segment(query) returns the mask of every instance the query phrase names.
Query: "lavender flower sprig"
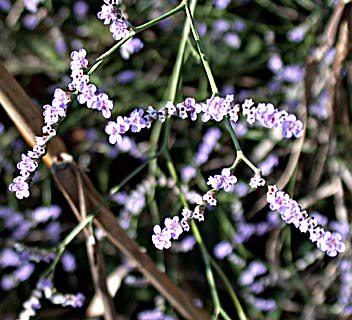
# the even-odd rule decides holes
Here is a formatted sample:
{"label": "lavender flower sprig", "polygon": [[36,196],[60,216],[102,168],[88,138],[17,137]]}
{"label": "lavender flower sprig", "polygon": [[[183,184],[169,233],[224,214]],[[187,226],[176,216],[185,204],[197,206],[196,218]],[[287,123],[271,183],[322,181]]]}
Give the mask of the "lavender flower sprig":
{"label": "lavender flower sprig", "polygon": [[270,209],[279,211],[282,219],[288,224],[292,224],[302,232],[305,233],[308,231],[310,240],[322,251],[331,257],[335,257],[339,253],[346,251],[346,246],[342,239],[341,233],[335,232],[331,233],[318,225],[315,217],[309,217],[306,211],[302,211],[297,202],[290,198],[288,194],[277,189],[276,185],[272,186],[268,186],[267,201],[270,205]]}

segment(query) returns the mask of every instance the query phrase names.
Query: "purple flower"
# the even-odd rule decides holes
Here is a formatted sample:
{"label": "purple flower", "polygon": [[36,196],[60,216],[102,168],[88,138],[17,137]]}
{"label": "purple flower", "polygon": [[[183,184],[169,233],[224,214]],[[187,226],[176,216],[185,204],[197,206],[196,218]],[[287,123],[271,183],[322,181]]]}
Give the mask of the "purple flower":
{"label": "purple flower", "polygon": [[233,32],[229,33],[227,33],[224,38],[224,40],[226,44],[234,49],[238,49],[239,48],[241,44],[241,40],[237,34]]}
{"label": "purple flower", "polygon": [[110,100],[107,94],[103,93],[99,93],[92,102],[91,104],[91,108],[94,109],[98,110],[102,112],[103,117],[107,119],[111,117],[111,111],[113,108],[113,101]]}
{"label": "purple flower", "polygon": [[113,6],[114,5],[105,5],[105,4],[101,7],[101,11],[97,14],[98,19],[103,20],[104,20],[103,24],[110,24],[111,21],[114,21],[118,19],[117,14]]}
{"label": "purple flower", "polygon": [[187,166],[186,166],[181,169],[181,177],[183,182],[188,183],[191,179],[196,177],[196,168],[193,166],[189,166],[191,165]]}
{"label": "purple flower", "polygon": [[214,247],[214,253],[215,257],[219,259],[223,259],[227,256],[233,251],[233,247],[231,243],[227,241],[223,241],[219,243]]}
{"label": "purple flower", "polygon": [[287,35],[287,39],[292,42],[301,42],[304,38],[305,35],[307,31],[307,27],[305,26],[299,26],[295,28],[289,31],[289,32]]}
{"label": "purple flower", "polygon": [[73,272],[77,267],[76,261],[75,257],[70,253],[71,252],[65,251],[61,258],[61,262],[63,266],[63,269],[67,272]]}
{"label": "purple flower", "polygon": [[304,68],[300,67],[296,65],[291,65],[284,67],[278,75],[278,79],[282,81],[293,82],[297,82],[303,79],[304,75]]}
{"label": "purple flower", "polygon": [[183,105],[186,107],[186,111],[189,112],[191,120],[194,121],[198,120],[197,119],[197,115],[202,111],[202,106],[195,101],[195,99],[191,98],[186,98]]}
{"label": "purple flower", "polygon": [[96,86],[93,84],[89,84],[87,85],[84,83],[83,82],[81,88],[79,88],[80,93],[81,92],[77,97],[77,99],[80,104],[84,104],[86,103],[88,108],[93,108],[93,103],[96,101],[97,97],[95,94],[95,93],[97,90]]}
{"label": "purple flower", "polygon": [[128,21],[124,20],[115,20],[110,26],[110,32],[114,35],[112,35],[114,40],[118,41],[128,36],[130,32],[129,29],[129,25]]}
{"label": "purple flower", "polygon": [[334,257],[339,253],[344,252],[346,249],[346,245],[342,242],[342,238],[341,234],[337,233],[332,233],[328,231],[326,231],[322,237],[318,242],[317,245],[319,249],[327,253],[330,257]]}
{"label": "purple flower", "polygon": [[280,55],[275,53],[276,54],[271,55],[270,59],[268,61],[267,65],[270,71],[271,71],[276,74],[279,70],[280,71],[283,66],[283,63],[281,59]]}
{"label": "purple flower", "polygon": [[180,234],[182,234],[183,230],[179,221],[179,217],[178,216],[174,216],[171,220],[171,218],[166,218],[164,222],[165,226],[165,228],[164,230],[168,232],[170,234],[171,238],[177,240]]}
{"label": "purple flower", "polygon": [[142,128],[145,128],[146,126],[146,121],[143,116],[144,114],[144,110],[142,109],[135,109],[126,120],[130,127],[132,132],[140,132]]}
{"label": "purple flower", "polygon": [[70,66],[71,70],[75,70],[85,68],[87,68],[88,64],[88,60],[86,59],[86,55],[87,53],[85,49],[81,49],[78,51],[73,51],[70,56],[71,58]]}
{"label": "purple flower", "polygon": [[302,121],[298,120],[297,119],[295,115],[291,114],[285,118],[285,119],[282,125],[282,131],[283,137],[284,137],[288,139],[294,136],[298,138],[302,136],[304,131],[303,129],[303,125]]}
{"label": "purple flower", "polygon": [[14,178],[12,183],[9,186],[9,191],[14,192],[15,192],[16,197],[19,199],[21,199],[29,197],[29,186],[27,182],[25,181],[25,177],[21,176],[17,176],[19,177]]}
{"label": "purple flower", "polygon": [[58,123],[60,119],[61,118],[66,116],[66,112],[65,109],[60,106],[55,107],[48,104],[47,104],[43,106],[44,111],[43,112],[44,122],[46,125],[50,125]]}
{"label": "purple flower", "polygon": [[128,121],[120,116],[118,116],[116,120],[116,122],[112,121],[109,121],[105,127],[105,131],[109,136],[109,142],[112,144],[120,144],[122,141],[122,137],[121,135],[128,131],[130,127]]}
{"label": "purple flower", "polygon": [[78,21],[82,21],[87,15],[89,8],[88,4],[84,1],[80,0],[74,2],[73,9],[74,16],[76,17]]}
{"label": "purple flower", "polygon": [[23,265],[16,270],[14,272],[15,277],[21,282],[22,282],[28,279],[33,272],[35,268],[34,269],[34,265],[30,263],[27,263]]}
{"label": "purple flower", "polygon": [[20,171],[21,176],[28,178],[26,177],[28,177],[30,173],[34,172],[37,168],[38,167],[38,163],[31,158],[27,156],[24,154],[22,154],[21,157],[22,160],[18,163],[17,164],[17,169],[21,170]]}
{"label": "purple flower", "polygon": [[30,30],[34,30],[38,25],[40,21],[39,17],[37,15],[33,14],[27,14],[23,17],[22,22],[24,27]]}
{"label": "purple flower", "polygon": [[226,192],[230,192],[233,191],[234,184],[237,182],[237,178],[233,175],[231,174],[231,170],[228,168],[224,168],[221,173],[221,175],[215,175],[214,177],[210,176],[208,180],[207,184],[212,186],[212,188],[218,190],[223,188]]}
{"label": "purple flower", "polygon": [[139,38],[131,38],[120,47],[120,51],[122,58],[126,60],[129,59],[130,55],[139,52],[144,46],[142,42]]}
{"label": "purple flower", "polygon": [[273,170],[273,168],[277,166],[279,162],[278,156],[274,154],[269,154],[265,160],[258,165],[259,170],[260,169],[263,176],[268,176]]}
{"label": "purple flower", "polygon": [[24,3],[25,8],[29,11],[33,13],[36,13],[38,9],[39,8],[37,8],[39,4],[43,2],[45,0],[25,0]]}
{"label": "purple flower", "polygon": [[51,205],[53,206],[44,207],[40,207],[36,209],[32,212],[32,219],[37,222],[39,223],[43,223],[48,221],[50,219],[57,219],[61,214],[61,209],[60,207],[56,205]]}
{"label": "purple flower", "polygon": [[134,70],[124,70],[119,73],[116,78],[119,83],[122,84],[126,84],[130,83],[137,78],[138,74],[138,72]]}
{"label": "purple flower", "polygon": [[231,0],[214,0],[214,6],[219,9],[223,9],[222,10],[226,9],[229,4]]}
{"label": "purple flower", "polygon": [[170,234],[167,230],[163,229],[162,231],[159,225],[155,225],[153,229],[154,235],[153,233],[152,240],[152,241],[156,248],[160,250],[167,249],[171,247],[171,240],[170,242],[171,236]]}

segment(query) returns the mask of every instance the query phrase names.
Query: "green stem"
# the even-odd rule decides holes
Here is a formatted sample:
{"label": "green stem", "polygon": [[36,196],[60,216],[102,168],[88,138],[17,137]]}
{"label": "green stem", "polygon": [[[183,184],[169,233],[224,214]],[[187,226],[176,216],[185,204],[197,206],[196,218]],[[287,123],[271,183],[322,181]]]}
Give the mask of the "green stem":
{"label": "green stem", "polygon": [[215,261],[215,260],[210,257],[210,262],[217,273],[224,283],[226,288],[230,295],[237,311],[238,317],[239,315],[240,320],[248,320],[243,309],[237,296],[231,284],[228,280],[226,276],[219,266]]}
{"label": "green stem", "polygon": [[137,27],[133,28],[133,31],[125,38],[121,40],[117,43],[110,49],[106,52],[101,55],[96,59],[96,63],[92,66],[88,74],[90,74],[94,72],[97,67],[101,64],[103,60],[111,55],[122,45],[135,35],[147,29],[165,19],[181,11],[182,11],[186,4],[186,0],[183,0],[178,6],[166,13],[152,20],[151,20],[144,24]]}
{"label": "green stem", "polygon": [[236,158],[233,164],[229,169],[234,170],[241,161],[244,161],[253,172],[260,175],[261,170],[257,168],[244,154],[241,148],[236,135],[232,126],[231,123],[230,119],[226,116],[224,121],[226,128],[230,135],[234,144],[236,151]]}
{"label": "green stem", "polygon": [[201,61],[206,73],[209,82],[211,87],[212,93],[212,95],[218,95],[218,90],[216,85],[215,80],[203,49],[201,43],[199,35],[193,19],[193,14],[188,4],[185,7],[187,17],[190,23],[192,34],[196,44],[197,50],[199,54]]}
{"label": "green stem", "polygon": [[48,268],[47,271],[44,272],[42,276],[43,278],[48,277],[52,275],[56,266],[65,250],[66,246],[72,242],[75,238],[86,226],[92,222],[97,213],[97,212],[93,214],[91,214],[88,216],[75,227],[65,238],[58,246],[55,258],[51,264]]}

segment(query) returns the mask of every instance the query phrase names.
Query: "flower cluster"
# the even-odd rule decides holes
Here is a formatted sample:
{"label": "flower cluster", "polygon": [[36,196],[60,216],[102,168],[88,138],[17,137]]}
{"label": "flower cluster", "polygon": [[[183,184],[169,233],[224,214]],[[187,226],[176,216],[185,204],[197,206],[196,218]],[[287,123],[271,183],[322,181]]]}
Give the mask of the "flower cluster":
{"label": "flower cluster", "polygon": [[180,235],[184,231],[190,231],[190,220],[194,219],[200,221],[204,221],[204,215],[205,209],[208,205],[212,206],[216,206],[217,202],[216,198],[216,194],[220,189],[224,189],[227,193],[233,191],[233,185],[237,182],[237,178],[231,174],[231,172],[228,168],[222,169],[221,175],[217,175],[209,177],[208,183],[214,188],[203,195],[195,195],[193,200],[197,205],[193,211],[187,208],[183,208],[182,213],[183,218],[180,220],[178,216],[174,216],[173,218],[166,218],[164,222],[165,226],[162,230],[159,224],[153,227],[154,233],[152,237],[152,241],[156,248],[160,250],[171,248],[171,240],[177,240]]}
{"label": "flower cluster", "polygon": [[[141,109],[136,109],[128,116],[118,116],[116,121],[109,121],[105,127],[105,131],[109,136],[109,142],[113,144],[122,142],[122,135],[128,131],[137,132],[144,128],[150,128],[153,121],[157,121],[165,122],[168,116],[174,116],[183,119],[190,119],[195,122],[200,114],[201,116],[201,121],[206,122],[213,120],[220,123],[227,116],[233,123],[237,122],[240,109],[239,105],[234,105],[234,95],[226,95],[224,98],[217,96],[208,99],[204,102],[199,103],[193,98],[187,98],[182,102],[175,105],[171,102],[167,102],[165,106],[157,110],[150,105],[147,110]],[[271,108],[272,104],[259,103],[255,108],[252,99],[246,99],[242,106],[242,114],[247,117],[248,122],[253,123],[257,120],[265,127],[271,128],[282,127],[284,138],[291,138],[292,136],[299,137],[303,134],[303,123],[292,114],[289,114],[285,111],[280,111]]]}
{"label": "flower cluster", "polygon": [[58,305],[62,305],[63,307],[70,306],[74,308],[82,307],[84,303],[84,296],[81,292],[75,295],[71,294],[62,294],[58,292],[53,286],[53,284],[50,278],[41,278],[38,282],[36,288],[32,292],[30,298],[23,303],[24,310],[20,314],[18,318],[20,320],[25,320],[29,319],[36,314],[36,311],[40,309],[41,305],[40,300],[43,296],[54,304]]}
{"label": "flower cluster", "polygon": [[288,224],[292,224],[302,232],[305,233],[308,231],[310,235],[310,240],[315,243],[320,250],[327,253],[327,255],[333,257],[340,253],[345,251],[346,247],[345,243],[342,241],[342,237],[340,233],[336,232],[325,231],[322,227],[318,226],[317,220],[313,217],[309,217],[306,211],[302,211],[297,202],[290,198],[288,194],[282,191],[278,190],[276,186],[268,186],[267,201],[270,205],[270,209],[279,211],[282,219]]}
{"label": "flower cluster", "polygon": [[113,108],[113,102],[111,101],[106,93],[98,93],[95,85],[89,82],[90,80],[88,75],[84,73],[84,69],[88,68],[88,61],[86,58],[86,54],[87,54],[85,49],[81,49],[78,51],[73,51],[71,54],[71,62],[70,64],[72,81],[68,86],[70,90],[78,92],[77,101],[81,104],[86,104],[89,109],[97,110],[101,112],[104,118],[109,119],[111,116],[111,111]]}
{"label": "flower cluster", "polygon": [[274,107],[274,105],[270,103],[258,103],[256,108],[252,99],[246,99],[242,106],[242,111],[243,115],[247,118],[247,122],[251,124],[257,121],[265,128],[282,128],[282,136],[287,139],[291,139],[293,135],[296,139],[303,135],[303,123],[300,119],[299,121],[294,114],[290,114],[283,110],[280,111]]}
{"label": "flower cluster", "polygon": [[[51,104],[47,104],[43,106],[43,111],[44,125],[42,129],[43,136],[35,136],[36,143],[32,150],[25,154],[21,154],[21,161],[16,165],[20,172],[20,176],[15,177],[9,186],[9,190],[14,193],[18,199],[29,198],[29,185],[30,179],[37,169],[40,158],[45,155],[48,142],[56,135],[56,128],[59,123],[66,115],[66,111],[68,104],[71,100],[72,92],[66,92],[59,88],[54,90],[54,97]],[[78,94],[77,99],[80,104],[87,104],[88,108],[97,110],[102,112],[103,117],[107,119],[111,117],[111,111],[113,107],[113,103],[105,93],[96,93],[97,89],[95,85],[89,83],[89,76],[83,72],[88,66],[87,54],[85,49],[71,52],[71,60],[70,64],[72,81],[68,85],[69,91],[74,91]]]}
{"label": "flower cluster", "polygon": [[54,96],[51,105],[48,104],[43,106],[44,125],[42,129],[43,136],[36,136],[35,139],[36,143],[32,150],[28,151],[27,154],[21,154],[21,161],[17,163],[17,169],[20,170],[20,176],[15,177],[9,186],[9,190],[14,193],[18,199],[28,198],[29,194],[29,181],[37,168],[39,159],[46,153],[46,146],[49,140],[53,138],[56,134],[55,125],[58,123],[60,119],[66,115],[66,111],[67,105],[70,100],[70,95],[62,90],[60,89],[55,89]]}
{"label": "flower cluster", "polygon": [[122,10],[118,7],[120,0],[104,0],[104,4],[102,5],[101,10],[97,15],[98,19],[104,20],[103,24],[110,24],[110,31],[114,40],[118,41],[128,36],[131,32],[131,28]]}
{"label": "flower cluster", "polygon": [[242,111],[243,115],[247,118],[248,123],[252,124],[257,121],[263,126],[267,128],[282,128],[282,133],[283,137],[288,139],[292,137],[298,138],[302,136],[304,131],[303,128],[303,123],[300,119],[299,121],[294,114],[290,114],[283,110],[281,111],[275,108],[273,104],[269,103],[258,103],[256,108],[252,99],[246,99],[242,106]]}

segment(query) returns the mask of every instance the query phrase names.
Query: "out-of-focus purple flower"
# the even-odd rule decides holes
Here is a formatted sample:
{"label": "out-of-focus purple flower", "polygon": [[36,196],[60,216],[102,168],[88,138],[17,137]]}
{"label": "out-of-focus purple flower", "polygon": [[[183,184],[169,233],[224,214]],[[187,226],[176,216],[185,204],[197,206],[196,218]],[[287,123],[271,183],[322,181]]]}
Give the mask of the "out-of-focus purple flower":
{"label": "out-of-focus purple flower", "polygon": [[278,75],[278,79],[282,81],[292,82],[297,82],[303,79],[304,75],[304,68],[296,65],[287,65],[289,66],[285,66]]}
{"label": "out-of-focus purple flower", "polygon": [[121,84],[126,84],[130,83],[135,80],[139,73],[138,71],[132,70],[123,70],[125,71],[121,71],[116,77],[117,81]]}
{"label": "out-of-focus purple flower", "polygon": [[38,6],[41,2],[42,4],[44,0],[25,0],[24,3],[24,7],[29,11],[33,13],[37,12],[38,8]]}
{"label": "out-of-focus purple flower", "polygon": [[73,11],[75,18],[79,21],[80,21],[84,20],[87,15],[89,8],[88,4],[84,1],[80,0],[76,1],[75,0],[73,7]]}
{"label": "out-of-focus purple flower", "polygon": [[243,32],[246,28],[246,23],[242,20],[235,20],[233,23],[233,30],[237,32]]}
{"label": "out-of-focus purple flower", "polygon": [[299,26],[289,31],[287,35],[287,39],[292,42],[300,42],[303,40],[306,33],[308,29],[307,26]]}
{"label": "out-of-focus purple flower", "polygon": [[23,26],[28,29],[30,30],[34,30],[38,25],[40,21],[38,16],[33,14],[26,14],[22,19]]}
{"label": "out-of-focus purple flower", "polygon": [[241,45],[241,40],[239,36],[235,33],[231,32],[232,33],[227,33],[224,38],[225,43],[231,47],[235,49],[238,49]]}
{"label": "out-of-focus purple flower", "polygon": [[0,283],[0,285],[3,290],[10,290],[17,286],[18,284],[18,282],[16,278],[11,274],[6,274],[1,278]]}
{"label": "out-of-focus purple flower", "polygon": [[206,23],[200,23],[196,22],[196,25],[199,36],[202,37],[205,33],[206,35],[207,30],[207,26]]}
{"label": "out-of-focus purple flower", "polygon": [[155,310],[148,310],[140,312],[137,316],[137,320],[177,320],[177,318],[172,316],[169,316],[165,314],[159,310],[157,309],[153,309]]}
{"label": "out-of-focus purple flower", "polygon": [[60,207],[56,205],[51,205],[53,206],[45,207],[40,207],[36,209],[32,212],[32,218],[35,222],[42,223],[46,222],[50,219],[56,220],[61,214],[61,209]]}
{"label": "out-of-focus purple flower", "polygon": [[276,310],[277,306],[277,305],[274,299],[267,299],[259,298],[255,298],[254,303],[255,307],[262,311],[271,311]]}
{"label": "out-of-focus purple flower", "polygon": [[74,272],[72,271],[76,270],[77,266],[75,257],[69,252],[67,251],[65,251],[62,256],[61,258],[61,262],[63,266],[63,269],[67,272]]}
{"label": "out-of-focus purple flower", "polygon": [[223,33],[229,30],[231,25],[229,21],[224,19],[217,19],[214,23],[214,31],[217,33]]}
{"label": "out-of-focus purple flower", "polygon": [[320,119],[324,120],[328,118],[328,111],[327,106],[329,102],[330,98],[330,94],[329,94],[328,90],[324,90],[319,96],[315,103],[309,105],[309,112],[310,114],[315,116],[319,119]]}
{"label": "out-of-focus purple flower", "polygon": [[6,248],[2,250],[0,254],[0,267],[3,268],[17,266],[21,264],[21,261],[19,256],[14,250],[7,248]]}
{"label": "out-of-focus purple flower", "polygon": [[50,243],[56,243],[60,241],[61,228],[61,224],[59,222],[55,221],[53,221],[48,224],[45,230],[46,234],[47,233]]}
{"label": "out-of-focus purple flower", "polygon": [[126,42],[120,47],[120,52],[123,59],[129,59],[130,55],[138,52],[144,47],[143,43],[139,38],[135,37],[130,39]]}
{"label": "out-of-focus purple flower", "polygon": [[190,235],[185,237],[184,237],[182,241],[178,243],[173,246],[174,251],[181,252],[187,252],[191,251],[196,243],[195,237]]}
{"label": "out-of-focus purple flower", "polygon": [[181,177],[183,182],[188,183],[191,179],[196,177],[196,168],[193,166],[188,165],[188,166],[183,167],[181,170]]}
{"label": "out-of-focus purple flower", "polygon": [[214,0],[214,7],[219,8],[217,9],[222,9],[222,10],[226,9],[229,4],[232,1],[230,0]]}
{"label": "out-of-focus purple flower", "polygon": [[275,154],[269,154],[266,159],[259,164],[258,167],[260,169],[263,176],[268,176],[272,172],[274,167],[276,167],[279,163],[279,159],[277,155]]}
{"label": "out-of-focus purple flower", "polygon": [[11,234],[11,237],[15,240],[21,240],[25,238],[28,234],[32,226],[32,222],[28,221],[24,221],[16,227]]}
{"label": "out-of-focus purple flower", "polygon": [[10,0],[0,0],[0,9],[1,11],[5,11],[5,12],[9,11],[11,7],[11,3]]}
{"label": "out-of-focus purple flower", "polygon": [[332,48],[328,50],[324,57],[322,61],[323,63],[329,66],[330,65],[331,65],[336,55],[336,49],[334,48]]}
{"label": "out-of-focus purple flower", "polygon": [[244,183],[243,181],[239,181],[234,187],[234,192],[241,198],[247,195],[248,191],[248,184]]}
{"label": "out-of-focus purple flower", "polygon": [[223,241],[219,243],[214,247],[214,253],[215,257],[219,259],[223,259],[226,257],[233,251],[233,247],[231,243],[227,241]]}
{"label": "out-of-focus purple flower", "polygon": [[267,65],[270,71],[271,71],[275,74],[279,72],[282,68],[283,67],[283,63],[281,58],[279,54],[275,53],[273,54],[272,54],[268,61]]}
{"label": "out-of-focus purple flower", "polygon": [[28,279],[33,272],[35,268],[33,264],[29,263],[27,263],[21,266],[17,269],[14,272],[15,277],[21,282],[22,282]]}

